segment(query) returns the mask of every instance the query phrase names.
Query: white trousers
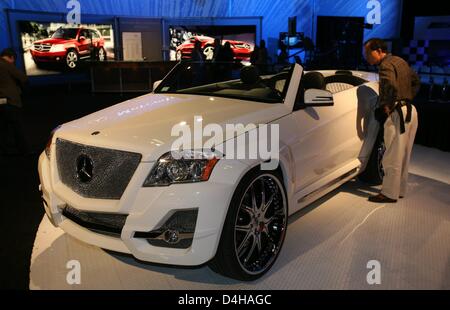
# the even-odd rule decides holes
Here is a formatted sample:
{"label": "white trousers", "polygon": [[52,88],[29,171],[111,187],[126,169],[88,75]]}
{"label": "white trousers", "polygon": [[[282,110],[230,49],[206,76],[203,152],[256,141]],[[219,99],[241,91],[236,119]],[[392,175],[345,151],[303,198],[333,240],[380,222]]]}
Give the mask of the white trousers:
{"label": "white trousers", "polygon": [[[386,149],[382,162],[385,175],[383,180],[381,193],[387,197],[393,199],[397,199],[401,196],[405,197],[407,189],[408,171],[411,153],[418,125],[417,111],[413,105],[412,108],[412,113],[411,122],[407,123],[405,121],[405,132],[400,135],[400,117],[398,112],[394,111],[387,119],[384,125],[384,138]],[[403,105],[402,110],[405,119],[407,112],[407,107]]]}

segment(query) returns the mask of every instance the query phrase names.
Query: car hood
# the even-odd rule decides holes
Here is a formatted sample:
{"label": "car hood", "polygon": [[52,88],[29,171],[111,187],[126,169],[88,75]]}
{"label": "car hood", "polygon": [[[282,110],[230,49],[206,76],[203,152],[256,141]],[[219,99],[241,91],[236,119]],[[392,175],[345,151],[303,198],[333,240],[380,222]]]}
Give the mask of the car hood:
{"label": "car hood", "polygon": [[67,43],[76,39],[69,40],[65,39],[61,39],[47,38],[49,39],[45,39],[39,40],[34,42],[34,44],[60,44]]}
{"label": "car hood", "polygon": [[[156,94],[150,94],[127,101],[97,112],[77,120],[65,124],[56,132],[55,137],[94,146],[137,152],[143,154],[143,161],[153,161],[171,149],[172,143],[180,137],[172,135],[172,129],[177,125],[183,124],[191,129],[193,135],[194,124],[205,127],[209,124],[217,124],[222,128],[224,135],[223,140],[245,133],[248,128],[241,128],[233,136],[234,130],[226,129],[226,124],[241,124],[245,125],[252,124],[259,125],[268,123],[290,113],[289,109],[283,104],[272,104],[225,98],[191,95],[172,94],[168,95]],[[198,138],[203,143],[212,138],[207,136]]]}

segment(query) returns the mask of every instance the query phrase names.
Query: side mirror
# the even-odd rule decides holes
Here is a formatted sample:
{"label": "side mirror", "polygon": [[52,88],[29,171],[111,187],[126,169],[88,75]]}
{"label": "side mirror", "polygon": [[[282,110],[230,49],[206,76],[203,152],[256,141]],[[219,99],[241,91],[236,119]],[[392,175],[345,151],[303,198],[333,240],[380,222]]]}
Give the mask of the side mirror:
{"label": "side mirror", "polygon": [[304,100],[304,105],[307,107],[314,107],[329,106],[333,106],[334,104],[333,97],[332,93],[326,90],[316,89],[309,89],[305,91]]}
{"label": "side mirror", "polygon": [[153,84],[153,91],[161,84],[162,80],[159,80],[155,82]]}
{"label": "side mirror", "polygon": [[85,41],[86,39],[86,37],[82,36],[79,37],[79,42]]}

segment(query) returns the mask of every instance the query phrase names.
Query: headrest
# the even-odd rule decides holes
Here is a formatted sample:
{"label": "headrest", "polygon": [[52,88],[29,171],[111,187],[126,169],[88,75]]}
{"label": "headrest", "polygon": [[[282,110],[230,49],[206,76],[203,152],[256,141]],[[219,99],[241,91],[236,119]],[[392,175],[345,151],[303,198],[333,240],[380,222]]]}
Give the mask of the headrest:
{"label": "headrest", "polygon": [[353,75],[351,71],[347,70],[338,70],[334,73],[337,75],[341,75],[339,74],[344,75],[351,75],[349,76]]}
{"label": "headrest", "polygon": [[258,69],[254,66],[247,66],[243,68],[242,67],[240,74],[240,76],[242,83],[250,85],[253,84],[257,83],[259,80],[259,74]]}
{"label": "headrest", "polygon": [[319,72],[312,71],[305,74],[302,78],[302,84],[305,90],[308,89],[325,89],[325,79],[323,75]]}

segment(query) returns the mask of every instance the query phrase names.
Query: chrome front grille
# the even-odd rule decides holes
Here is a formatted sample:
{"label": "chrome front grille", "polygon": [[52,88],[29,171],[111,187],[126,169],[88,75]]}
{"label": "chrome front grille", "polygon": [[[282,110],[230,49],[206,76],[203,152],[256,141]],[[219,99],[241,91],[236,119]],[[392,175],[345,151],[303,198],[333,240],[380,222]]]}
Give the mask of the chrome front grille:
{"label": "chrome front grille", "polygon": [[141,154],[97,147],[80,144],[61,139],[57,139],[56,144],[56,158],[59,177],[63,184],[83,197],[97,199],[120,199],[138,166],[141,159]]}
{"label": "chrome front grille", "polygon": [[34,48],[36,51],[45,52],[49,52],[51,48],[51,44],[34,44]]}

